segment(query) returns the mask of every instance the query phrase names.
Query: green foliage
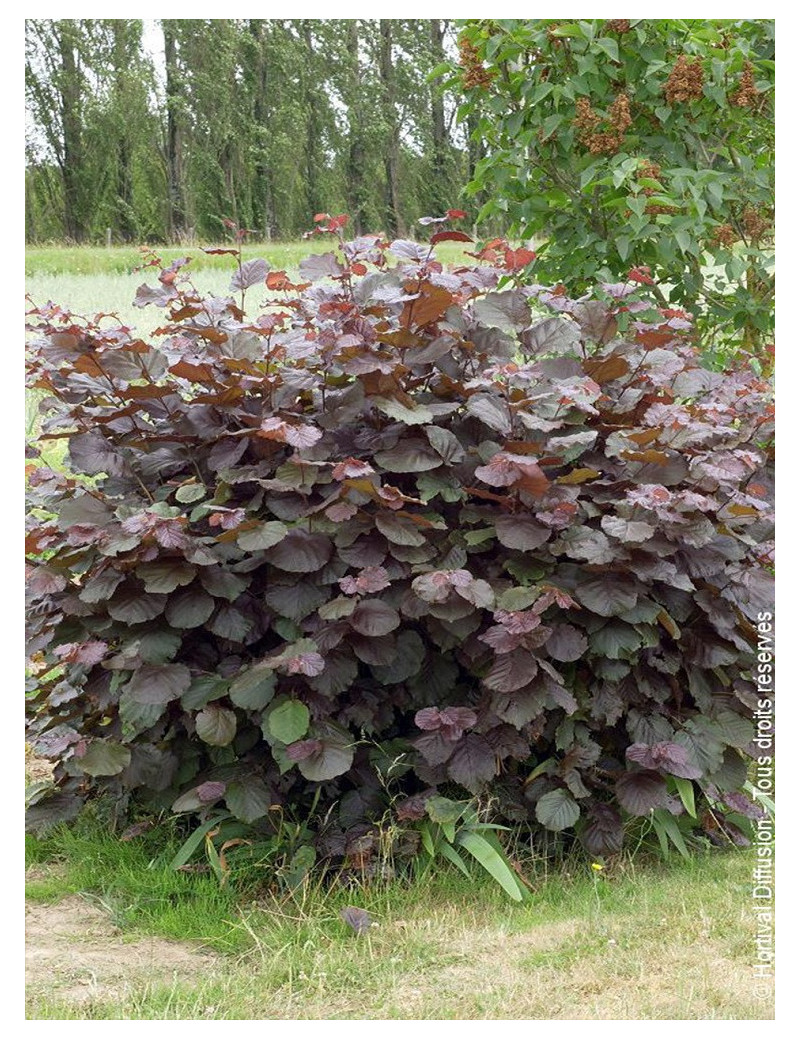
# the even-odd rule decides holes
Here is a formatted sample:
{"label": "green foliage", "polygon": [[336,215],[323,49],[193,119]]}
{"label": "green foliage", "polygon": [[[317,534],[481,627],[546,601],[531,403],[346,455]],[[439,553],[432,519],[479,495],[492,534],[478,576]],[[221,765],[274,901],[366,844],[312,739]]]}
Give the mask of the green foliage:
{"label": "green foliage", "polygon": [[697,312],[703,338],[758,354],[771,339],[773,324],[774,131],[773,127],[774,23],[766,20],[592,20],[569,22],[546,20],[471,20],[461,23],[461,67],[449,83],[461,83],[467,99],[460,109],[462,120],[478,119],[473,135],[483,141],[488,152],[477,165],[467,194],[486,197],[479,219],[501,214],[521,236],[547,236],[536,267],[539,280],[565,283],[572,292],[584,291],[598,276],[624,280],[631,266],[648,266],[660,286],[661,299]]}
{"label": "green foliage", "polygon": [[[358,233],[381,229],[392,235],[425,212],[442,210],[467,179],[468,157],[449,117],[456,97],[427,72],[442,61],[445,46],[453,37],[453,23],[446,19],[162,19],[143,36],[140,19],[29,19],[26,23],[26,97],[29,119],[26,155],[26,233],[28,241],[103,242],[109,228],[114,241],[183,242],[218,240],[226,216],[264,240],[293,238],[305,229],[309,215],[327,208],[350,211]],[[153,35],[164,51],[162,68],[153,53]]]}
{"label": "green foliage", "polygon": [[421,846],[419,857],[423,876],[440,857],[451,863],[467,878],[472,876],[458,849],[465,850],[514,901],[522,901],[526,893],[497,838],[498,833],[509,829],[500,825],[481,822],[473,802],[457,802],[434,794],[426,800],[424,807],[425,817],[419,823]]}

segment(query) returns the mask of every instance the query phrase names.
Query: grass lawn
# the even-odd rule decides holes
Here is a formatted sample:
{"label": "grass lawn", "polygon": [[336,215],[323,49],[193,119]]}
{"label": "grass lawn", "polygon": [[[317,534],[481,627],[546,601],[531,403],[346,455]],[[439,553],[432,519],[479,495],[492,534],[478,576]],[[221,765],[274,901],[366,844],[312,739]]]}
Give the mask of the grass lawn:
{"label": "grass lawn", "polygon": [[[611,864],[599,876],[586,861],[571,859],[555,868],[542,860],[529,866],[534,891],[526,904],[512,904],[488,878],[469,881],[446,869],[410,886],[399,881],[308,888],[283,898],[257,891],[221,889],[211,875],[174,873],[167,868],[177,840],[162,830],[123,844],[92,821],[28,845],[29,971],[27,1015],[33,1019],[581,1019],[586,1020],[647,1019],[739,1020],[773,1018],[772,1000],[753,994],[754,925],[749,912],[751,852],[703,853],[692,861],[639,859]],[[359,937],[340,920],[338,911],[347,904],[367,908],[376,923]]]}

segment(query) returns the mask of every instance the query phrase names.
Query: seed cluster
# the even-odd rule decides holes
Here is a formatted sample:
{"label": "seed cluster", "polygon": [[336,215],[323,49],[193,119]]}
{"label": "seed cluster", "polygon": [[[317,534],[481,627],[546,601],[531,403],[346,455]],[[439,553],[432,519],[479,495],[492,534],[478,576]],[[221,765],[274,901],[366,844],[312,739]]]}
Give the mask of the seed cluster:
{"label": "seed cluster", "polygon": [[744,108],[753,108],[757,104],[759,92],[755,86],[753,74],[753,65],[746,61],[739,82],[738,89],[730,98],[732,105]]}
{"label": "seed cluster", "polygon": [[588,149],[591,154],[613,154],[619,151],[625,131],[629,128],[632,122],[628,98],[625,93],[619,93],[610,108],[606,127],[602,129],[604,121],[592,108],[589,97],[578,98],[576,104],[576,116],[572,123],[577,132],[577,140]]}
{"label": "seed cluster", "polygon": [[699,58],[690,62],[686,55],[681,54],[677,59],[671,71],[664,88],[667,103],[671,105],[701,98],[703,94],[704,72]]}
{"label": "seed cluster", "polygon": [[[637,171],[637,179],[640,180],[646,179],[658,181],[661,176],[661,169],[660,165],[650,160],[645,160]],[[657,189],[650,187],[645,187],[642,191],[643,195],[650,196],[657,193]]]}
{"label": "seed cluster", "polygon": [[485,89],[491,84],[493,76],[484,66],[474,45],[467,38],[462,38],[459,43],[459,63],[463,70],[462,82],[465,89],[476,88]]}
{"label": "seed cluster", "polygon": [[713,232],[711,238],[712,243],[723,246],[728,247],[732,246],[738,237],[733,227],[729,224],[721,224],[716,227]]}
{"label": "seed cluster", "polygon": [[606,22],[604,27],[604,31],[614,32],[621,35],[627,33],[631,29],[630,20],[626,19],[614,19]]}
{"label": "seed cluster", "polygon": [[649,215],[667,214],[672,215],[680,212],[680,207],[666,204],[654,203],[649,203],[645,208],[645,212]]}
{"label": "seed cluster", "polygon": [[752,206],[747,206],[744,210],[742,216],[742,223],[747,234],[751,240],[755,241],[759,239],[770,226],[770,221],[761,214]]}

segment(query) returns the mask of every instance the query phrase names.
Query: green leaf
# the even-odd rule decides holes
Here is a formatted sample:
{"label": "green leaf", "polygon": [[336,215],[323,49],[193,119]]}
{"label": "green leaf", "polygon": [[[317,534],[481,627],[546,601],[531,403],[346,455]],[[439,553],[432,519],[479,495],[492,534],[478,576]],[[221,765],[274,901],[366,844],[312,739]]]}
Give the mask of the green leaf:
{"label": "green leaf", "polygon": [[443,841],[439,847],[439,850],[443,856],[457,867],[461,873],[468,878],[472,877],[463,859],[448,841]]}
{"label": "green leaf", "polygon": [[[691,858],[677,821],[666,809],[655,809],[653,813],[653,823],[660,840],[662,835],[672,843],[683,858],[687,860]],[[661,841],[663,850],[666,842]]]}
{"label": "green leaf", "polygon": [[201,589],[193,587],[184,592],[173,594],[168,601],[165,612],[168,623],[174,628],[185,629],[194,629],[204,624],[211,616],[215,607],[215,600]]}
{"label": "green leaf", "polygon": [[199,712],[195,719],[195,723],[197,734],[205,743],[217,747],[227,746],[234,738],[237,726],[235,713],[228,709],[211,704]]}
{"label": "green leaf", "polygon": [[309,711],[305,704],[297,700],[287,700],[270,711],[267,716],[267,725],[272,736],[286,745],[299,741],[307,733],[310,719]]}
{"label": "green leaf", "polygon": [[196,850],[203,842],[207,833],[223,821],[230,818],[230,814],[226,812],[216,815],[200,824],[183,844],[169,864],[169,870],[177,870],[188,862]]}
{"label": "green leaf", "polygon": [[462,831],[457,836],[457,843],[469,852],[484,868],[514,901],[521,902],[524,896],[514,873],[503,856],[482,835],[469,831]]}
{"label": "green leaf", "polygon": [[206,496],[207,490],[203,484],[198,483],[182,484],[175,492],[175,496],[176,500],[182,503],[191,503],[199,500]]}
{"label": "green leaf", "polygon": [[494,527],[490,527],[464,532],[463,537],[466,544],[472,546],[481,544],[495,536],[495,531]]}
{"label": "green leaf", "polygon": [[694,818],[698,817],[697,816],[695,804],[694,785],[690,780],[678,777],[673,777],[672,780],[684,806],[688,814]]}
{"label": "green leaf", "polygon": [[564,121],[565,117],[560,114],[554,114],[544,119],[542,125],[542,140],[547,140]]}
{"label": "green leaf", "polygon": [[260,710],[267,706],[274,696],[276,681],[276,677],[274,671],[262,663],[257,663],[238,675],[230,685],[229,694],[231,701],[238,707],[248,710]]}
{"label": "green leaf", "polygon": [[145,591],[151,593],[169,593],[174,591],[177,587],[189,584],[193,579],[196,573],[196,568],[183,560],[171,559],[165,559],[142,564],[136,568],[136,574],[144,583]]}
{"label": "green leaf", "polygon": [[298,848],[285,869],[284,880],[288,888],[293,890],[299,887],[307,877],[316,860],[316,852],[312,846],[305,845]]}
{"label": "green leaf", "polygon": [[454,801],[438,795],[434,795],[426,800],[425,807],[427,814],[433,822],[440,824],[457,822],[464,812],[466,803]]}
{"label": "green leaf", "polygon": [[619,61],[619,50],[617,42],[614,39],[606,37],[600,37],[594,41],[594,45],[604,51],[612,61]]}
{"label": "green leaf", "polygon": [[251,823],[267,814],[271,803],[270,792],[262,780],[256,776],[247,776],[228,785],[225,796],[227,806],[236,817],[246,823]]}
{"label": "green leaf", "polygon": [[502,592],[498,597],[497,602],[498,609],[509,611],[522,611],[528,609],[541,595],[540,589],[536,587],[526,587],[516,586]]}
{"label": "green leaf", "polygon": [[538,821],[549,830],[560,831],[573,826],[580,816],[580,808],[571,793],[563,787],[549,792],[540,797],[536,805],[535,815]]}
{"label": "green leaf", "polygon": [[188,710],[195,710],[203,708],[211,701],[216,700],[226,695],[230,681],[217,675],[201,675],[194,679],[190,687],[181,697],[181,706]]}
{"label": "green leaf", "polygon": [[555,27],[550,31],[550,35],[555,38],[567,38],[578,37],[582,35],[581,29],[577,23],[569,23]]}
{"label": "green leaf", "polygon": [[270,521],[241,532],[237,537],[237,543],[245,552],[255,552],[268,549],[276,545],[284,539],[288,533],[288,528],[279,521]]}
{"label": "green leaf", "polygon": [[355,749],[342,743],[329,740],[323,742],[323,748],[310,757],[297,763],[299,771],[306,779],[316,782],[320,782],[332,779],[346,772],[352,765]]}
{"label": "green leaf", "polygon": [[82,770],[90,776],[111,776],[120,773],[130,764],[131,756],[130,749],[115,741],[100,739],[93,739],[90,743],[86,752],[83,756],[75,760]]}

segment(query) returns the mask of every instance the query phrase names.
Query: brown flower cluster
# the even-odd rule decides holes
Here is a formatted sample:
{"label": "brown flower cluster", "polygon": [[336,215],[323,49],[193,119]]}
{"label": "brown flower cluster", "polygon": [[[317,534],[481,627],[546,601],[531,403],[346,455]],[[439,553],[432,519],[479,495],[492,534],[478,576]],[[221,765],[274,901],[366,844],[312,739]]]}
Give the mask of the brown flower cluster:
{"label": "brown flower cluster", "polygon": [[[659,181],[661,174],[661,169],[660,165],[654,162],[647,160],[642,163],[637,172],[637,180],[649,179]],[[643,195],[650,196],[657,193],[657,189],[647,187],[643,189]]]}
{"label": "brown flower cluster", "polygon": [[740,78],[737,91],[730,96],[731,104],[738,107],[749,108],[755,107],[759,96],[759,92],[755,86],[753,74],[753,65],[746,61]]}
{"label": "brown flower cluster", "polygon": [[592,108],[589,98],[585,97],[578,98],[576,104],[576,115],[572,125],[576,128],[578,141],[588,149],[591,154],[613,154],[619,151],[624,133],[632,123],[628,98],[626,94],[620,93],[609,109],[608,129],[599,129],[604,121]]}
{"label": "brown flower cluster", "polygon": [[573,121],[573,125],[576,129],[578,133],[578,139],[584,144],[586,136],[594,131],[601,121],[600,117],[593,111],[590,101],[588,97],[579,97],[576,102],[576,116]]}
{"label": "brown flower cluster", "polygon": [[712,244],[728,247],[732,246],[738,237],[733,227],[729,224],[721,224],[716,227],[713,232],[711,238]]}
{"label": "brown flower cluster", "polygon": [[632,121],[630,113],[630,108],[628,96],[624,93],[620,93],[616,98],[610,109],[609,114],[611,125],[622,135],[631,125]]}
{"label": "brown flower cluster", "polygon": [[604,27],[604,31],[614,32],[621,35],[627,33],[631,29],[630,20],[626,19],[614,19],[606,22]]}
{"label": "brown flower cluster", "polygon": [[677,59],[671,71],[664,88],[664,92],[669,105],[701,98],[703,94],[704,73],[700,59],[698,58],[690,62],[686,55],[681,54]]}
{"label": "brown flower cluster", "polygon": [[492,82],[493,74],[484,67],[477,50],[468,39],[462,38],[459,42],[459,63],[463,70],[462,82],[465,89],[474,88],[486,89]]}
{"label": "brown flower cluster", "polygon": [[645,208],[645,212],[649,215],[667,214],[672,215],[680,212],[680,207],[670,205],[654,203],[649,203]]}
{"label": "brown flower cluster", "polygon": [[763,216],[753,206],[747,206],[744,210],[742,216],[742,223],[747,234],[752,241],[757,241],[771,225],[770,221]]}

